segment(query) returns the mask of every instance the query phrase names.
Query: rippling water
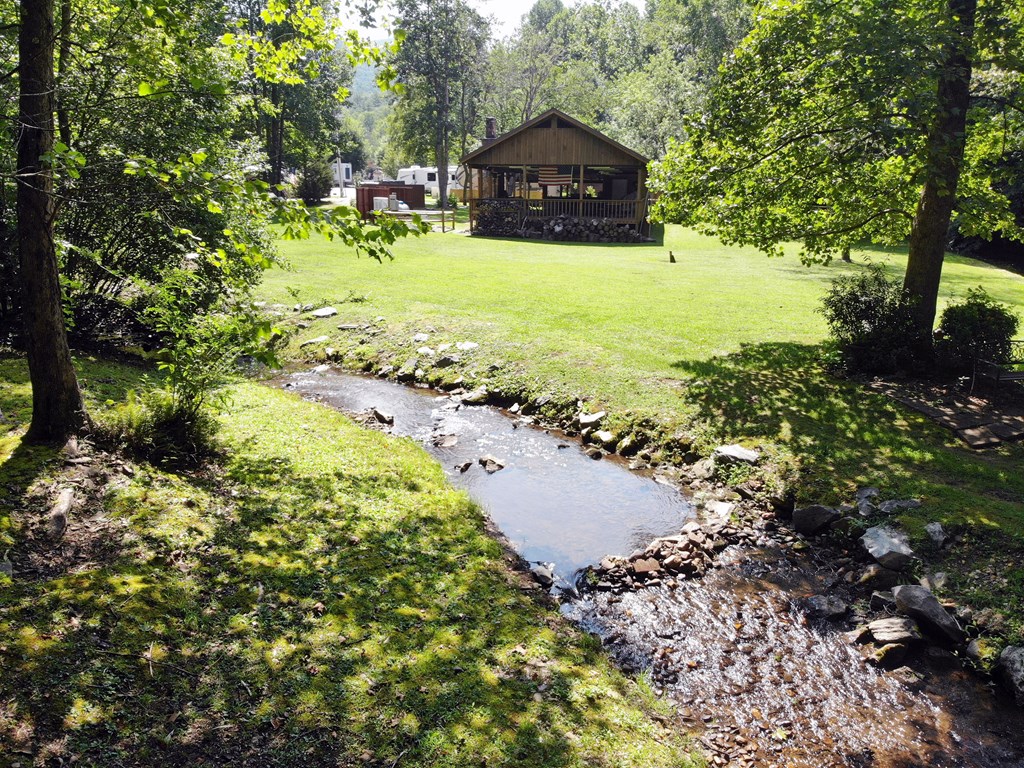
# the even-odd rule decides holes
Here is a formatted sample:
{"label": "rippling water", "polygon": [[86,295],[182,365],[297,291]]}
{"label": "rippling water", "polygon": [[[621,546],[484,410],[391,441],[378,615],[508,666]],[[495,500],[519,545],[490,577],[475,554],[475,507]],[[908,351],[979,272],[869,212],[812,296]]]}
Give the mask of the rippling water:
{"label": "rippling water", "polygon": [[[782,554],[730,549],[719,567],[700,580],[622,594],[594,593],[564,605],[563,613],[597,635],[624,667],[650,675],[653,686],[674,702],[690,726],[707,729],[708,746],[728,765],[877,768],[1024,768],[1024,713],[998,700],[972,676],[956,669],[935,669],[919,680],[912,671],[885,674],[868,665],[833,625],[807,621],[793,601],[819,589],[814,573],[787,560]],[[496,408],[460,405],[450,398],[366,377],[329,372],[286,376],[283,385],[338,408],[354,412],[377,408],[394,416],[394,432],[420,441],[440,461],[454,484],[466,488],[528,561],[552,561],[563,581],[571,582],[574,572],[608,554],[628,554],[656,536],[677,531],[694,510],[680,492],[633,473],[613,462],[590,460],[575,442],[516,423]],[[489,475],[476,462],[485,453],[504,461],[505,469]],[[466,473],[454,467],[472,461]]]}
{"label": "rippling water", "polygon": [[[462,406],[448,397],[363,376],[330,372],[295,374],[287,378],[286,386],[348,412],[379,408],[394,417],[393,432],[419,440],[442,465],[453,484],[469,491],[526,560],[553,563],[564,583],[571,584],[575,571],[595,562],[608,553],[629,552],[645,546],[654,537],[677,531],[694,512],[691,503],[677,490],[629,472],[611,461],[595,461],[582,452],[578,443],[538,429],[522,427],[498,409],[485,406]],[[487,453],[505,462],[505,469],[489,475],[476,461]],[[455,437],[455,444],[445,447],[444,437]],[[471,461],[466,473],[455,467]]]}

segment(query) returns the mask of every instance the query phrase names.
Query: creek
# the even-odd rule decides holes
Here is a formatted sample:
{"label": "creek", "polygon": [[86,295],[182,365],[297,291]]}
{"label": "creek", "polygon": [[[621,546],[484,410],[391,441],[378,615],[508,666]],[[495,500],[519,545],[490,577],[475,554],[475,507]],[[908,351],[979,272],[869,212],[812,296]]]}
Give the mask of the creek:
{"label": "creek", "polygon": [[[697,512],[681,491],[629,470],[616,460],[595,461],[574,441],[490,406],[463,405],[457,397],[331,370],[282,376],[277,384],[342,411],[359,414],[376,409],[393,420],[391,432],[419,441],[440,462],[452,483],[472,495],[524,560],[551,564],[566,616],[599,637],[623,669],[645,676],[656,690],[675,705],[684,724],[699,732],[716,765],[881,768],[1024,768],[1024,712],[1001,699],[948,655],[924,656],[894,673],[869,666],[835,623],[807,620],[799,599],[828,590],[830,571],[783,548],[729,546],[705,577],[618,594],[607,592],[576,594],[572,587],[580,570],[611,554],[628,555],[658,536],[675,533]],[[487,454],[501,461],[503,468],[490,474],[478,461]]]}

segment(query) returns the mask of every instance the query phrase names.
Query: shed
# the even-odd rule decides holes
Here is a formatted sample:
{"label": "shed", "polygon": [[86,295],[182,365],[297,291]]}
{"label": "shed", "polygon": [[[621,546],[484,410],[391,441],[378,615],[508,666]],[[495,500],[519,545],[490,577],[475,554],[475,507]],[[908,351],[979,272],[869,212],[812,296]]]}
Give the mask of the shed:
{"label": "shed", "polygon": [[605,220],[640,231],[645,227],[647,208],[646,170],[649,160],[639,153],[609,138],[595,129],[556,109],[552,109],[500,136],[496,136],[493,121],[488,120],[488,134],[482,146],[466,155],[461,161],[468,171],[466,184],[471,231],[489,234],[513,234],[529,229],[529,221],[568,217]]}
{"label": "shed", "polygon": [[403,201],[413,210],[419,210],[425,208],[425,187],[421,184],[414,184],[379,182],[381,183],[363,183],[356,187],[356,207],[365,219],[371,218],[374,209],[373,200],[379,197],[387,198],[392,194],[396,195],[397,199]]}

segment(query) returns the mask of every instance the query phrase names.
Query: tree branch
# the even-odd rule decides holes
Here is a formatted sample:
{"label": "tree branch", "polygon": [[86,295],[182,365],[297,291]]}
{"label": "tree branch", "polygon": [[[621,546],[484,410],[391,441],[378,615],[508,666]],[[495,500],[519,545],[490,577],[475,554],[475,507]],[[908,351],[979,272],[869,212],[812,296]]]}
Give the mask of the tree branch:
{"label": "tree branch", "polygon": [[977,100],[987,100],[1014,110],[1024,113],[1024,104],[1019,104],[1005,98],[983,94],[977,94],[970,97],[972,101]]}

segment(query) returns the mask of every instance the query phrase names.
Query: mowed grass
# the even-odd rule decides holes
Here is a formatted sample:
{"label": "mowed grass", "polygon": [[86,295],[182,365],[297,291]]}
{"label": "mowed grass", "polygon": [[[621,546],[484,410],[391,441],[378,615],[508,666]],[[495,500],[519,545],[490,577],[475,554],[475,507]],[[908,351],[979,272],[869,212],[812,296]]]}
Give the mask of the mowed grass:
{"label": "mowed grass", "polygon": [[[429,346],[468,340],[481,344],[455,366],[430,374],[449,380],[462,374],[469,381],[530,397],[544,394],[609,410],[611,427],[628,430],[641,421],[660,424],[664,435],[688,434],[705,453],[722,440],[781,447],[799,467],[798,503],[848,503],[858,486],[875,485],[888,497],[920,497],[925,504],[902,519],[922,547],[925,523],[936,519],[971,541],[968,555],[937,564],[950,570],[953,595],[1013,612],[1020,627],[1024,590],[1021,579],[1002,585],[1005,563],[1024,555],[1024,449],[1019,443],[980,453],[969,450],[951,433],[859,384],[831,377],[822,363],[822,343],[828,333],[817,306],[834,277],[860,272],[872,260],[899,277],[906,266],[905,251],[874,249],[853,251],[854,264],[801,265],[794,247],[784,258],[770,259],[752,249],[732,248],[678,227],[669,227],[664,246],[561,244],[434,234],[397,244],[393,261],[382,264],[358,258],[345,247],[314,240],[280,243],[291,269],[269,272],[259,295],[270,302],[333,304],[340,316],[320,321],[286,312],[285,323],[300,319],[311,324],[296,333],[288,354],[313,359],[329,345],[350,367],[417,364],[430,371],[433,359],[416,353],[415,333],[429,332]],[[1024,277],[965,257],[947,256],[939,308],[977,285],[1024,316]],[[382,330],[372,336],[336,327],[370,322]],[[299,342],[323,335],[330,341],[299,350]],[[1010,588],[1016,607],[1000,591]]]}
{"label": "mowed grass", "polygon": [[[292,269],[268,272],[259,294],[273,303],[344,302],[341,320],[365,321],[382,314],[390,328],[426,330],[430,328],[499,346],[496,356],[523,365],[535,377],[608,399],[611,406],[678,408],[672,383],[688,365],[739,351],[744,346],[776,343],[819,344],[827,334],[824,320],[817,310],[820,297],[834,276],[861,271],[868,258],[901,274],[906,255],[896,252],[854,252],[859,264],[805,267],[792,251],[785,259],[770,259],[750,249],[733,248],[679,227],[669,227],[665,246],[574,244],[475,238],[460,234],[432,234],[396,244],[394,260],[382,264],[354,257],[350,249],[320,240],[280,242],[280,251]],[[965,295],[967,289],[982,285],[998,300],[1024,308],[1024,279],[974,260],[951,256],[946,267],[942,298]],[[679,263],[667,261],[671,249]]]}
{"label": "mowed grass", "polygon": [[[104,476],[103,513],[127,527],[128,536],[109,561],[85,563],[51,579],[0,578],[0,765],[163,766],[637,766],[696,765],[650,690],[614,671],[595,640],[573,629],[553,610],[537,603],[505,566],[500,546],[485,533],[481,511],[447,484],[440,468],[415,443],[360,429],[341,415],[277,390],[252,384],[232,387],[230,407],[222,416],[226,453],[222,465],[197,472],[173,472],[144,464],[97,466]],[[0,461],[0,499],[13,561],[22,563],[23,519],[24,491],[59,481],[64,465],[55,452],[28,451],[18,440],[28,416],[24,366],[20,361],[0,360],[0,394],[11,425]],[[135,371],[83,360],[79,364],[94,415],[115,385],[135,386]]]}

